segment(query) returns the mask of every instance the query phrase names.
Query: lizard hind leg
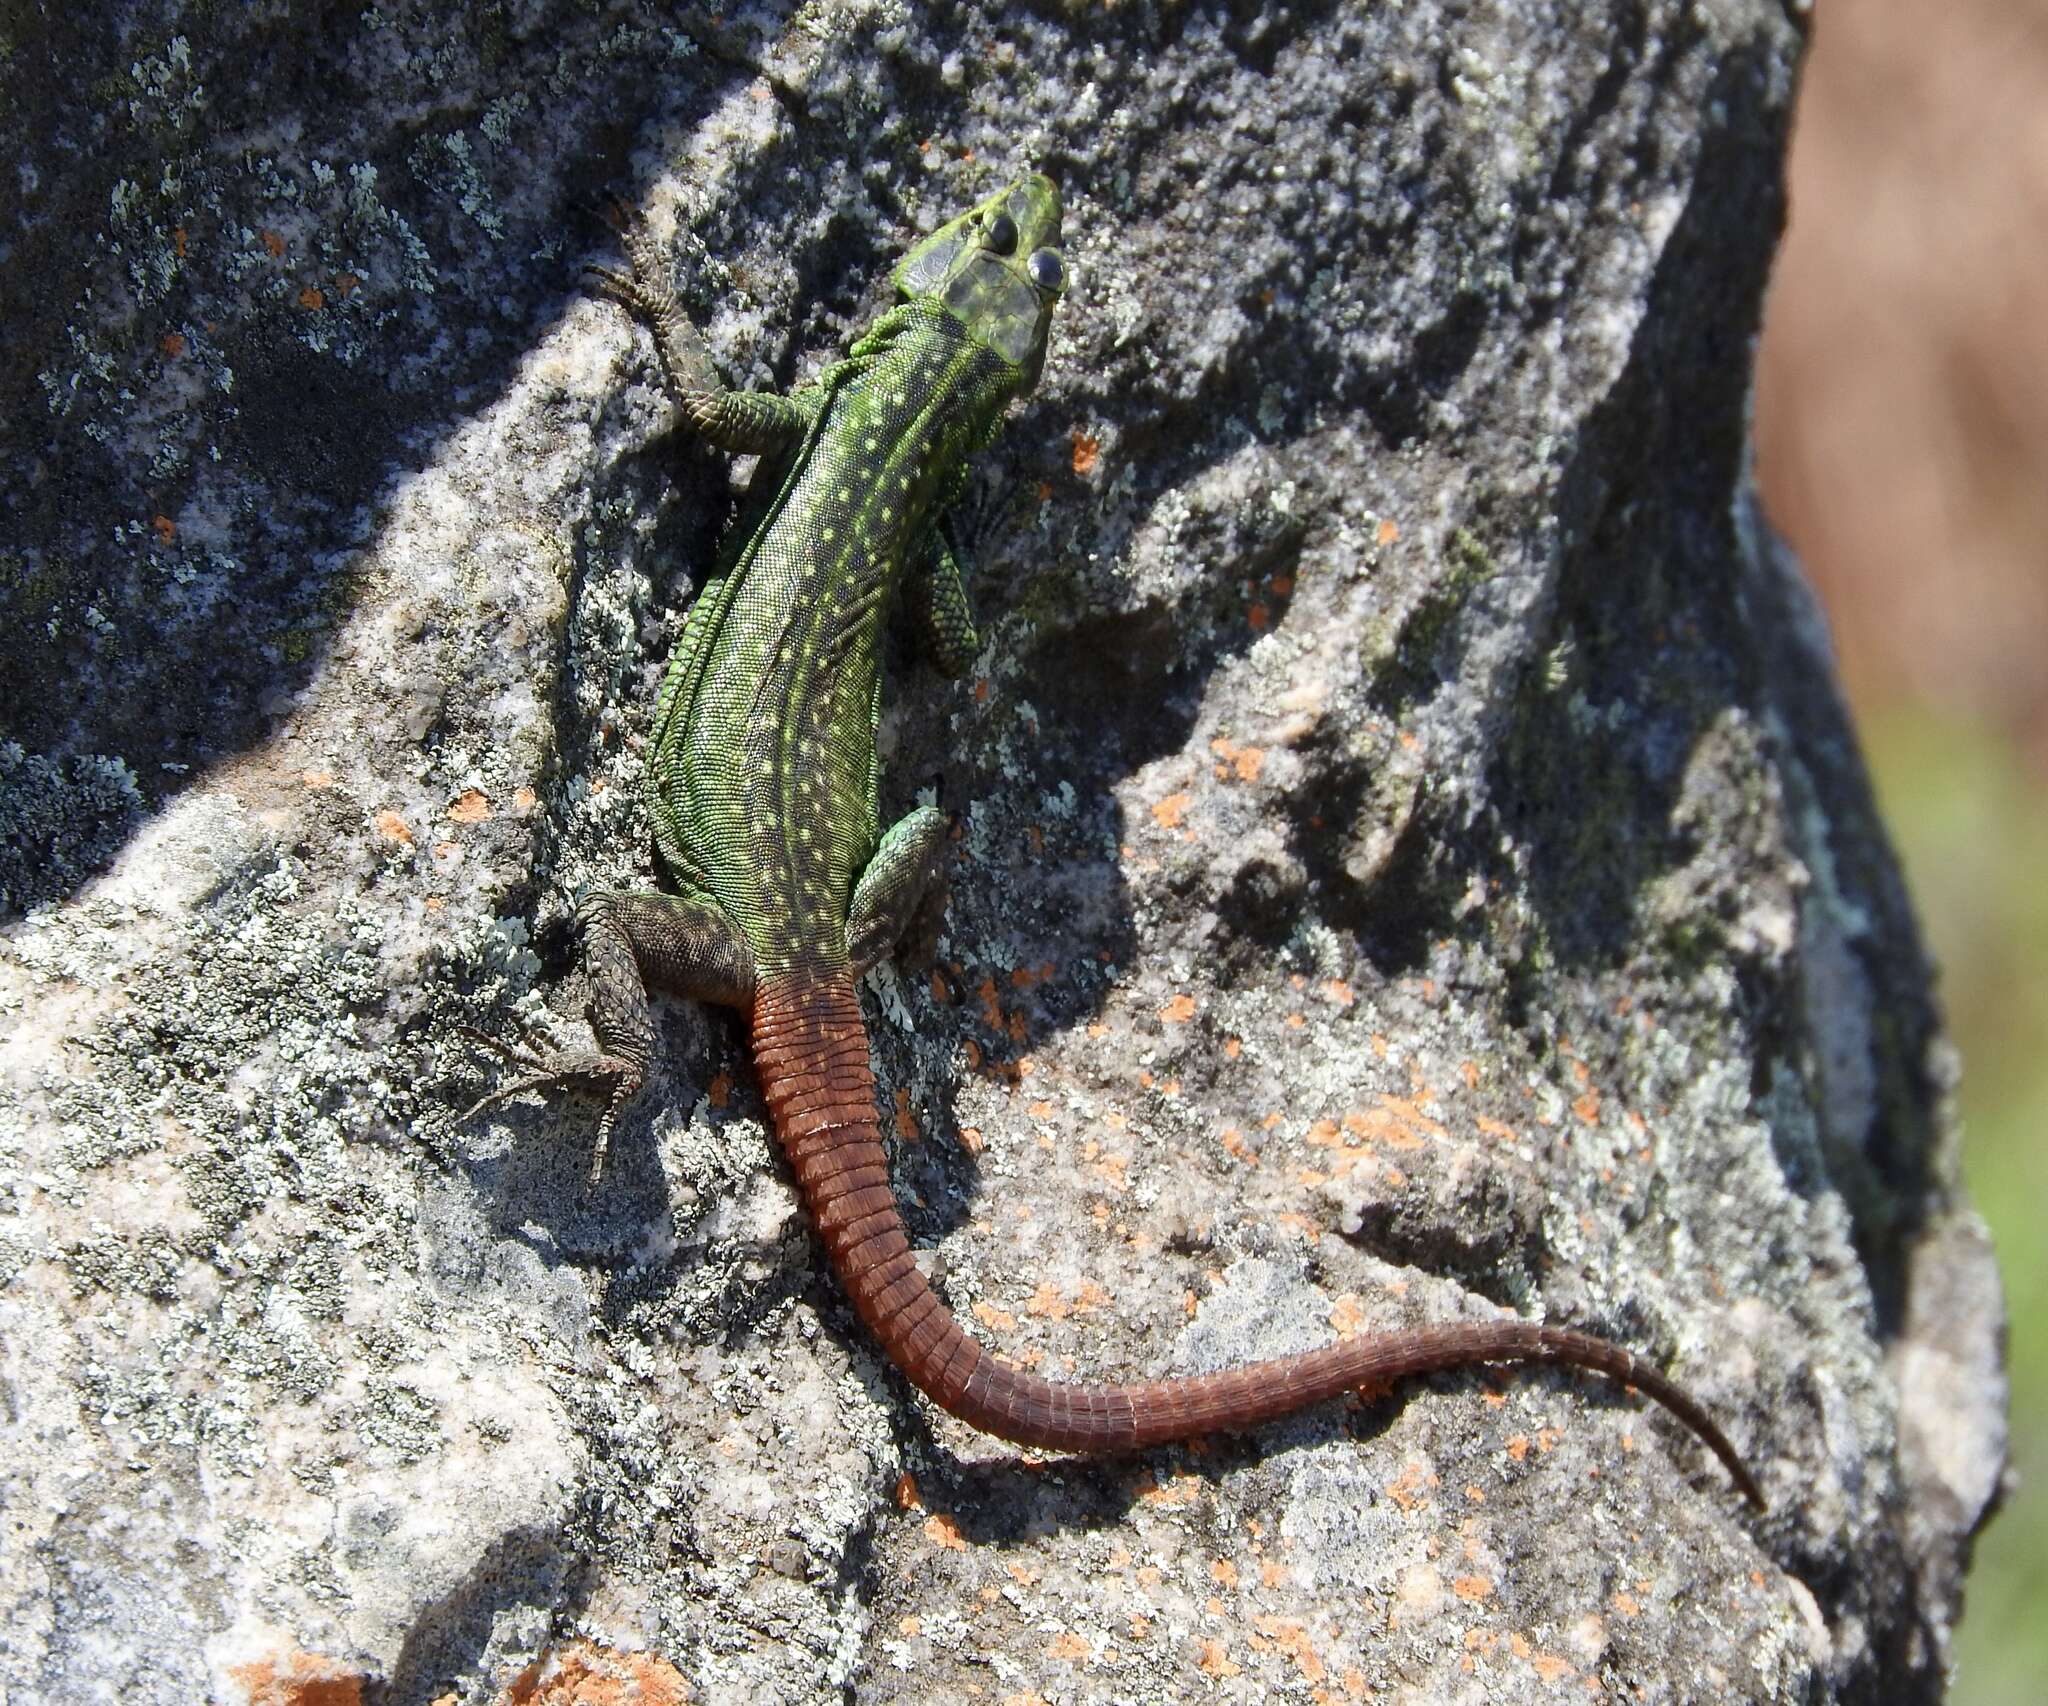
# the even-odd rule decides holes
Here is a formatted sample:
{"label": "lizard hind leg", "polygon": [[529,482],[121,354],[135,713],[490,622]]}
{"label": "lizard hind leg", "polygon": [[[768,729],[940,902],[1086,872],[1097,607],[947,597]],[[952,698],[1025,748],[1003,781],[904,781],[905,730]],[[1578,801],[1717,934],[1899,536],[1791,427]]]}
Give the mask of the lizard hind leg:
{"label": "lizard hind leg", "polygon": [[846,925],[847,953],[857,979],[893,953],[900,953],[913,968],[930,964],[949,892],[945,869],[945,844],[951,825],[946,813],[933,806],[919,806],[890,828],[855,885]]}
{"label": "lizard hind leg", "polygon": [[753,954],[742,935],[708,895],[635,892],[598,894],[579,907],[584,962],[591,986],[587,1012],[598,1047],[540,1054],[471,1032],[526,1072],[484,1096],[463,1115],[464,1121],[527,1091],[566,1088],[592,1090],[606,1098],[593,1153],[593,1172],[600,1171],[618,1115],[641,1088],[652,1057],[655,1029],[649,989],[658,989],[711,1003],[744,1006],[751,1000],[754,982]]}

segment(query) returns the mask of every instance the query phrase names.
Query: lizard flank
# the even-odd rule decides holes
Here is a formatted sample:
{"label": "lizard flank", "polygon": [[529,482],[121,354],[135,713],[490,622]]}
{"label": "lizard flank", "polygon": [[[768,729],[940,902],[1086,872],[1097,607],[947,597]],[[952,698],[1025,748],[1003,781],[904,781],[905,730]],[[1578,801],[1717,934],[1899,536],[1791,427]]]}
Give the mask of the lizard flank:
{"label": "lizard flank", "polygon": [[884,831],[879,823],[876,740],[884,630],[892,605],[906,604],[937,667],[963,674],[979,648],[955,553],[937,523],[963,491],[970,456],[994,440],[1007,406],[1037,383],[1063,278],[1058,189],[1036,174],[1010,186],[919,242],[893,274],[899,300],[814,384],[787,397],[722,389],[668,281],[664,259],[636,219],[618,221],[631,271],[595,270],[604,289],[651,328],[670,392],[687,426],[720,450],[761,455],[749,508],[688,619],[653,712],[646,786],[656,850],[671,892],[599,894],[580,911],[597,1049],[540,1059],[506,1048],[527,1070],[476,1105],[559,1084],[594,1089],[605,1098],[599,1153],[621,1108],[640,1088],[654,1046],[652,988],[745,1012],[761,1091],[810,1215],[854,1309],[894,1364],[934,1402],[977,1427],[1025,1446],[1098,1455],[1256,1425],[1348,1391],[1416,1374],[1493,1362],[1547,1362],[1595,1370],[1638,1388],[1681,1417],[1760,1508],[1764,1497],[1741,1457],[1696,1400],[1621,1346],[1580,1332],[1512,1319],[1371,1336],[1215,1374],[1137,1383],[1053,1383],[995,1358],[963,1329],[917,1268],[890,1185],[857,983],[883,957],[933,942],[944,905],[945,815],[923,806]]}

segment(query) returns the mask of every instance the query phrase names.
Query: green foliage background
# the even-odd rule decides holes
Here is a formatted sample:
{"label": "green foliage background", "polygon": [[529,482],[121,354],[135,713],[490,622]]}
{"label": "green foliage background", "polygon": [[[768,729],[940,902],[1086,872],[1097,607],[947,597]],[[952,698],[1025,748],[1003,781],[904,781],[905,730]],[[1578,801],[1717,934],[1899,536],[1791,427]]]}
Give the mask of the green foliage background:
{"label": "green foliage background", "polygon": [[1958,1644],[1955,1706],[2037,1706],[2048,1697],[2048,1226],[2048,894],[2048,788],[2012,742],[1980,723],[1947,721],[1923,708],[1898,708],[1865,718],[1866,749],[1941,975],[1941,995],[1965,1064],[1961,1094],[1967,1181],[1997,1243],[2010,1320],[2013,1450],[2020,1485],[1979,1542]]}

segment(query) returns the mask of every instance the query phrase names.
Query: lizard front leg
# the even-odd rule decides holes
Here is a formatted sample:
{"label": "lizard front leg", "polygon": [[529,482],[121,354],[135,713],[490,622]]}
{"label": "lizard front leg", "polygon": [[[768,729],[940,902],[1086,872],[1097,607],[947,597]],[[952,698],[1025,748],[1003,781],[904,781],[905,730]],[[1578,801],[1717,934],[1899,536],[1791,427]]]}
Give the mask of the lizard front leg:
{"label": "lizard front leg", "polygon": [[752,998],[755,979],[752,951],[724,913],[708,896],[632,892],[595,895],[579,909],[584,961],[591,985],[588,1015],[598,1047],[541,1055],[512,1047],[482,1033],[471,1033],[527,1070],[522,1076],[484,1096],[462,1117],[466,1120],[521,1093],[561,1086],[596,1091],[607,1099],[596,1140],[592,1169],[600,1169],[617,1116],[642,1086],[652,1055],[655,1031],[650,988],[711,1003],[744,1007]]}
{"label": "lizard front leg", "polygon": [[667,261],[638,213],[621,202],[612,207],[609,218],[627,255],[630,272],[590,264],[585,270],[603,292],[646,324],[653,336],[669,394],[689,426],[715,448],[734,454],[771,454],[793,445],[810,425],[813,403],[808,397],[730,391],[721,385],[702,341],[669,280]]}

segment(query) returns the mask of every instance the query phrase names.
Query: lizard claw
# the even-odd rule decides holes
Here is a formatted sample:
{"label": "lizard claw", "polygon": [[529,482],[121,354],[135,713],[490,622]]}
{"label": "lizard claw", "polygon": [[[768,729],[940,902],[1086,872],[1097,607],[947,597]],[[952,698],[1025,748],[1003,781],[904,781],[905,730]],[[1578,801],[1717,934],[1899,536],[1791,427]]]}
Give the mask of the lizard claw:
{"label": "lizard claw", "polygon": [[457,1031],[528,1070],[484,1095],[460,1117],[465,1124],[479,1115],[530,1091],[547,1091],[558,1087],[604,1094],[605,1106],[597,1131],[592,1168],[593,1177],[601,1173],[617,1117],[643,1083],[643,1069],[632,1060],[591,1050],[565,1051],[543,1054],[514,1045],[473,1027],[459,1026]]}

